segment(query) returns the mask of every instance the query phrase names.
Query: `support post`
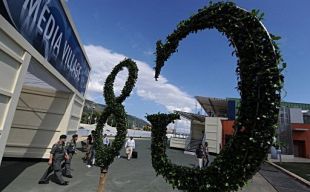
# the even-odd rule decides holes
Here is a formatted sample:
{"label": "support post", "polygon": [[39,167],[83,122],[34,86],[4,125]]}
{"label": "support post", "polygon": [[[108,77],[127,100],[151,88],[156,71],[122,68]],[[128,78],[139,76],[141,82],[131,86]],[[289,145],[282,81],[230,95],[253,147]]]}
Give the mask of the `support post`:
{"label": "support post", "polygon": [[107,177],[108,172],[107,169],[103,168],[101,168],[100,174],[99,183],[98,187],[97,192],[102,192],[106,191],[104,190],[105,186],[105,182]]}

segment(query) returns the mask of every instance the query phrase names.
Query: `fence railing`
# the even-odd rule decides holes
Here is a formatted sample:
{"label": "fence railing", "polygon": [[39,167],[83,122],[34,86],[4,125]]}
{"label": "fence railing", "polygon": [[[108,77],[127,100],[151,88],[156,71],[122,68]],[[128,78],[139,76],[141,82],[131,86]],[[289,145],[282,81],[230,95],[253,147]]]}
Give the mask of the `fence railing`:
{"label": "fence railing", "polygon": [[186,145],[185,149],[186,151],[190,151],[192,152],[196,150],[198,148],[199,144],[203,143],[202,142],[202,139],[191,139],[187,145]]}

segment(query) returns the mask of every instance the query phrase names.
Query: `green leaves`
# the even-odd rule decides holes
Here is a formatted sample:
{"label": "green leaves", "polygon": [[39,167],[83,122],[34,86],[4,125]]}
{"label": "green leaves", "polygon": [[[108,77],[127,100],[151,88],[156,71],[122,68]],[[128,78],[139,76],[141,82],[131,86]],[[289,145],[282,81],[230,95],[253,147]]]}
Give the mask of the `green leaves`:
{"label": "green leaves", "polygon": [[276,41],[281,39],[281,37],[280,36],[276,36],[272,34],[270,34],[272,40]]}
{"label": "green leaves", "polygon": [[202,30],[215,28],[226,36],[235,49],[235,52],[238,59],[236,71],[238,82],[237,88],[241,95],[241,99],[238,116],[235,122],[236,129],[234,136],[217,157],[210,167],[201,170],[175,165],[168,160],[165,152],[166,132],[166,127],[169,123],[178,118],[175,114],[156,114],[146,116],[152,125],[152,163],[156,173],[162,175],[172,186],[182,190],[193,192],[212,191],[235,191],[244,186],[247,180],[252,178],[265,158],[275,133],[274,127],[277,123],[280,100],[280,92],[283,85],[283,76],[280,72],[287,66],[283,61],[279,47],[276,42],[280,37],[269,34],[260,22],[263,18],[264,14],[257,10],[248,12],[238,7],[232,2],[223,3],[223,2],[211,4],[199,10],[197,14],[193,15],[189,19],[182,21],[177,25],[177,29],[167,36],[165,44],[158,40],[157,45],[156,55],[155,78],[158,78],[162,67],[171,55],[176,52],[180,41],[187,37],[190,33],[195,33]]}
{"label": "green leaves", "polygon": [[[99,120],[96,128],[95,137],[95,141],[94,145],[96,152],[96,164],[104,169],[108,169],[109,166],[113,161],[115,157],[121,149],[125,141],[127,132],[126,121],[127,116],[124,107],[122,103],[130,94],[134,86],[137,79],[138,73],[138,69],[135,62],[130,59],[126,59],[116,65],[106,80],[104,88],[104,95],[106,102],[107,106],[102,113]],[[113,114],[116,122],[117,134],[115,139],[110,147],[104,146],[102,140],[102,130],[108,118],[108,117]],[[129,76],[121,93],[119,97],[115,97],[113,87],[114,82],[116,75],[124,68],[128,68]]]}
{"label": "green leaves", "polygon": [[259,20],[262,21],[264,16],[264,13],[257,9],[253,9],[251,12],[251,14]]}

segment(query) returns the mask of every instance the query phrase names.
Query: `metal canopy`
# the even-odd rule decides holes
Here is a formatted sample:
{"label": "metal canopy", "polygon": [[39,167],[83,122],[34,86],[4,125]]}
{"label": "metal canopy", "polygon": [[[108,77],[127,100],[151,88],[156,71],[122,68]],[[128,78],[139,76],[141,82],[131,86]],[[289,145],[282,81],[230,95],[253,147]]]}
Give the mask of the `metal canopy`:
{"label": "metal canopy", "polygon": [[195,120],[203,123],[204,121],[205,123],[205,117],[207,116],[197,114],[189,113],[190,112],[177,111],[175,110],[174,112],[185,118],[189,120]]}
{"label": "metal canopy", "polygon": [[215,98],[208,97],[196,96],[196,99],[205,111],[209,116],[222,117],[227,117],[228,105],[228,101],[227,99]]}

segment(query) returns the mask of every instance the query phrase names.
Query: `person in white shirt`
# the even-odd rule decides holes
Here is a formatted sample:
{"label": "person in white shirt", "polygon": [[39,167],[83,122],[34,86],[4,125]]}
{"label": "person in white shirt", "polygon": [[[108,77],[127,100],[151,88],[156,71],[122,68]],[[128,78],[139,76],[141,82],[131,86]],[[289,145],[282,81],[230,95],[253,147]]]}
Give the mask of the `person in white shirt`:
{"label": "person in white shirt", "polygon": [[107,134],[104,134],[103,137],[103,145],[105,146],[109,146],[110,144],[109,137],[108,139]]}
{"label": "person in white shirt", "polygon": [[130,160],[132,155],[132,153],[135,148],[135,139],[134,141],[133,137],[129,137],[131,138],[127,140],[125,144],[126,153],[127,155],[127,159]]}

